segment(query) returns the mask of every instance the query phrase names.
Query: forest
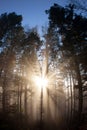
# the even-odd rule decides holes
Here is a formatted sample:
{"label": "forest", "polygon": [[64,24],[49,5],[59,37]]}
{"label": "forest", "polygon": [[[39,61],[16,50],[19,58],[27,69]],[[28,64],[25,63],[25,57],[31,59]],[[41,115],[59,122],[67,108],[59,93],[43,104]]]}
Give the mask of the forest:
{"label": "forest", "polygon": [[0,129],[3,130],[87,130],[87,59],[87,17],[83,15],[76,12],[76,7],[73,3],[63,7],[55,3],[49,8],[45,12],[48,17],[49,22],[48,27],[43,27],[43,38],[41,38],[36,27],[25,29],[22,25],[23,16],[19,15],[14,12],[1,14],[0,17]]}

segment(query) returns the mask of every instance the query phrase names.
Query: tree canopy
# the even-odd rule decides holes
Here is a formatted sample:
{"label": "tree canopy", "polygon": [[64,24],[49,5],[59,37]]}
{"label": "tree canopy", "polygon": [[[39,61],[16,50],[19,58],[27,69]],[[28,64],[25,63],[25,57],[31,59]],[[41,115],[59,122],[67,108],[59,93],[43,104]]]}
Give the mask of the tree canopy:
{"label": "tree canopy", "polygon": [[[6,13],[0,15],[0,110],[0,114],[3,114],[2,121],[6,114],[8,118],[13,120],[13,125],[18,123],[19,127],[27,130],[35,128],[37,123],[41,125],[36,127],[41,129],[44,121],[44,123],[46,128],[51,130],[53,129],[57,130],[58,129],[76,129],[82,120],[85,119],[84,115],[87,111],[87,63],[86,59],[87,55],[87,18],[75,12],[76,5],[72,4],[63,7],[55,3],[49,9],[45,11],[48,16],[49,23],[48,25],[47,32],[44,32],[43,37],[43,42],[40,37],[40,36],[36,27],[30,29],[30,27],[27,32],[22,25],[22,15],[18,15],[14,12],[8,14]],[[46,88],[41,89],[43,85],[39,88],[36,82],[37,78],[47,78],[47,83]],[[18,122],[14,121],[17,117]],[[26,125],[29,128],[25,128]]]}

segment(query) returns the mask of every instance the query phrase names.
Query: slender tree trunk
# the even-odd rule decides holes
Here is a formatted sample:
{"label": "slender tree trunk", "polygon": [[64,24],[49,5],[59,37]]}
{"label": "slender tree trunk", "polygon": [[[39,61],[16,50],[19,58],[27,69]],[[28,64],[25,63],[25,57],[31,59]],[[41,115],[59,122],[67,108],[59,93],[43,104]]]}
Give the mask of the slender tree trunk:
{"label": "slender tree trunk", "polygon": [[79,118],[80,120],[81,116],[83,105],[83,97],[82,86],[81,77],[79,71],[78,72],[78,79],[79,91]]}
{"label": "slender tree trunk", "polygon": [[49,103],[49,89],[47,89],[47,120],[49,120],[49,110],[50,112]]}
{"label": "slender tree trunk", "polygon": [[2,110],[4,114],[5,112],[5,103],[6,105],[5,100],[5,96],[6,94],[5,87],[3,88],[2,101]]}
{"label": "slender tree trunk", "polygon": [[73,80],[73,108],[74,112],[73,110],[73,115],[75,115],[76,108],[76,104],[75,101],[76,103],[75,92],[75,84],[74,77],[72,78]]}
{"label": "slender tree trunk", "polygon": [[20,99],[20,86],[18,84],[18,88],[17,97],[18,95],[17,100],[17,105],[18,107],[17,106],[18,110],[18,114],[20,111],[20,101],[19,103]]}
{"label": "slender tree trunk", "polygon": [[81,120],[81,115],[83,107],[83,97],[82,84],[80,71],[79,64],[77,60],[76,61],[76,69],[77,75],[78,85],[79,89],[78,87],[79,91],[79,104],[78,108],[79,120]]}
{"label": "slender tree trunk", "polygon": [[67,82],[66,80],[67,84],[67,122],[69,123],[70,112],[70,108],[69,95],[70,95],[69,88],[70,87],[68,83],[69,82],[68,79],[68,75],[67,77]]}
{"label": "slender tree trunk", "polygon": [[2,110],[4,114],[6,110],[6,75],[4,75],[3,87],[2,100]]}
{"label": "slender tree trunk", "polygon": [[25,115],[27,118],[27,85],[25,85],[25,92],[24,103]]}
{"label": "slender tree trunk", "polygon": [[70,87],[71,99],[71,107],[70,118],[72,122],[72,113],[73,109],[72,111],[73,102],[72,91],[72,82],[71,77],[72,79],[71,75],[70,73]]}
{"label": "slender tree trunk", "polygon": [[20,91],[20,102],[19,100],[20,104],[20,113],[22,113],[22,84],[21,82]]}

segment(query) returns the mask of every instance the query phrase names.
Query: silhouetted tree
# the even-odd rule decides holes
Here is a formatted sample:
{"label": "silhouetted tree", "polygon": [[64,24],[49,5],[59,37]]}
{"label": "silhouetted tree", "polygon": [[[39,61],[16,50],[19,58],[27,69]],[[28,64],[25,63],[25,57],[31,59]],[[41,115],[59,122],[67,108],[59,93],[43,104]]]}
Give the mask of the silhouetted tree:
{"label": "silhouetted tree", "polygon": [[[78,107],[79,117],[81,117],[83,102],[83,93],[82,89],[83,85],[82,74],[82,70],[84,70],[86,69],[82,67],[84,63],[80,61],[87,55],[83,55],[82,54],[84,49],[82,48],[86,48],[86,38],[87,28],[82,26],[85,25],[85,27],[87,23],[87,19],[83,17],[80,15],[75,14],[74,9],[74,5],[70,4],[69,6],[65,7],[66,8],[60,6],[56,4],[54,4],[54,5],[50,7],[50,9],[45,12],[49,15],[49,29],[52,30],[57,30],[57,34],[61,37],[61,44],[58,48],[57,53],[56,53],[56,49],[54,49],[54,53],[52,53],[52,55],[57,54],[58,56],[58,50],[60,50],[62,55],[60,56],[60,60],[64,65],[65,63],[64,68],[70,71],[71,74],[69,75],[72,75],[72,79],[73,78],[75,74],[76,75],[75,79],[76,78],[78,85],[79,95],[78,100],[79,98],[79,103]],[[71,98],[72,98],[72,90],[71,92]],[[55,35],[56,35],[55,31],[54,34]],[[72,103],[72,99],[71,99],[71,103]],[[82,56],[82,58],[81,59],[81,54]],[[68,65],[67,63],[68,60]],[[72,106],[71,107],[72,109]]]}

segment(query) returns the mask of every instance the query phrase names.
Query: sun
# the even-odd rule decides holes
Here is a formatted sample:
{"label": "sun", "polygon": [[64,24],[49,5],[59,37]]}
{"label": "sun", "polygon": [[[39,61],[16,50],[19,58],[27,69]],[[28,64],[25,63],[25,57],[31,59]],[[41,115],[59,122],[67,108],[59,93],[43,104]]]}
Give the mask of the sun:
{"label": "sun", "polygon": [[40,88],[44,87],[43,88],[47,86],[48,81],[47,78],[40,77],[36,77],[35,80],[36,85],[40,87]]}

